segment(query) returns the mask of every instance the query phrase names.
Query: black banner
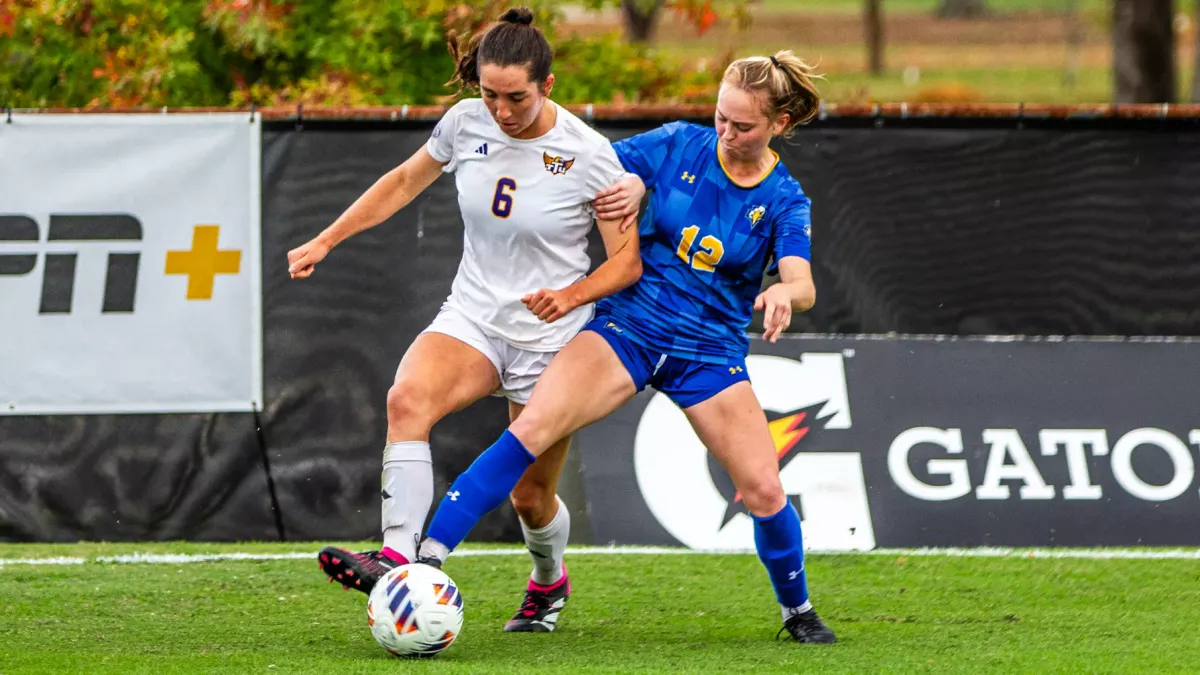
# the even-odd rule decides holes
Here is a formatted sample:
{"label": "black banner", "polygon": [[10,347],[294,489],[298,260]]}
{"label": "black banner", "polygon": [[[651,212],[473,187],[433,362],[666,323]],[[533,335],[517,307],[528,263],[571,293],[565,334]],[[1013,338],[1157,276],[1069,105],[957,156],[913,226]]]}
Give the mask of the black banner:
{"label": "black banner", "polygon": [[[787,337],[774,345],[755,340],[748,367],[756,394],[769,415],[785,488],[802,512],[808,546],[823,549],[861,549],[874,547],[1198,545],[1200,419],[1193,375],[1200,371],[1200,342],[1035,341],[1023,340]],[[751,522],[733,501],[734,491],[725,473],[709,459],[680,412],[661,395],[644,393],[616,414],[579,434],[574,450],[582,454],[594,537],[598,542],[626,544],[684,544],[697,548],[753,548]]]}
{"label": "black banner", "polygon": [[[795,319],[791,332],[854,334],[898,333],[960,335],[993,334],[1119,336],[1154,335],[1200,336],[1200,313],[1180,309],[1200,305],[1200,261],[1190,253],[1200,247],[1200,137],[1199,128],[1093,130],[1085,121],[1052,129],[972,128],[961,120],[946,120],[942,129],[927,121],[924,128],[805,128],[774,145],[784,163],[812,198],[814,269],[819,301],[812,311]],[[308,124],[303,131],[270,131],[264,135],[265,204],[305,204],[305,233],[335,217],[356,195],[425,140],[432,124]],[[439,302],[461,254],[461,227],[452,183],[442,178],[410,210],[350,247],[363,254],[372,246],[417,242],[413,225],[421,221],[423,237],[412,261],[420,265],[420,302]],[[596,127],[614,141],[650,129],[655,125],[600,122]],[[285,183],[271,177],[284,169],[290,173]],[[267,229],[265,240],[281,234]]]}
{"label": "black banner", "polygon": [[254,416],[249,414],[176,415],[0,416],[0,541],[245,540],[270,540],[278,538],[257,440]]}
{"label": "black banner", "polygon": [[1200,314],[1189,309],[1200,304],[1200,259],[1191,253],[1200,245],[1200,133],[1180,133],[925,129],[921,130],[830,130],[797,134],[797,144],[781,146],[781,156],[813,200],[813,247],[819,303],[796,330],[830,333],[999,334],[1052,335],[1200,335]]}

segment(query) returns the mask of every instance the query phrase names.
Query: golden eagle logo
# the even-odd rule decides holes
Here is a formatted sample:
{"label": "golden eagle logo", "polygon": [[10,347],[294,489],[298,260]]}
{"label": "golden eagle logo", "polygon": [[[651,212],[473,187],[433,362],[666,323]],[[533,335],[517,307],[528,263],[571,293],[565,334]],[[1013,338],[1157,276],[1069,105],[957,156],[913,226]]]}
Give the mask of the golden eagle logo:
{"label": "golden eagle logo", "polygon": [[764,205],[758,205],[748,212],[747,216],[751,223],[751,228],[757,225],[764,216],[765,216],[766,210]]}
{"label": "golden eagle logo", "polygon": [[543,156],[544,163],[546,170],[555,175],[564,174],[574,165],[575,158],[565,160],[560,156],[556,157],[552,157],[544,151]]}

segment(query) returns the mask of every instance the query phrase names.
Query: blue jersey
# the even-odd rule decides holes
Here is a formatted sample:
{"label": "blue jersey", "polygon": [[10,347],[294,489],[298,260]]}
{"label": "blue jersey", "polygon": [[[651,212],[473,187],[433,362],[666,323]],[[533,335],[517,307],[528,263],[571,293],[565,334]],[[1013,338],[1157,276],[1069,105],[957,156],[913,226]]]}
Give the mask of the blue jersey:
{"label": "blue jersey", "polygon": [[718,136],[712,128],[677,121],[614,144],[618,156],[627,171],[638,174],[652,192],[649,205],[639,227],[644,274],[638,283],[598,303],[597,311],[630,328],[637,340],[665,355],[716,363],[745,358],[749,345],[745,331],[752,318],[753,303],[761,287],[764,271],[773,260],[795,255],[810,260],[810,201],[779,160],[761,181],[751,186],[739,186],[729,178],[717,154]]}

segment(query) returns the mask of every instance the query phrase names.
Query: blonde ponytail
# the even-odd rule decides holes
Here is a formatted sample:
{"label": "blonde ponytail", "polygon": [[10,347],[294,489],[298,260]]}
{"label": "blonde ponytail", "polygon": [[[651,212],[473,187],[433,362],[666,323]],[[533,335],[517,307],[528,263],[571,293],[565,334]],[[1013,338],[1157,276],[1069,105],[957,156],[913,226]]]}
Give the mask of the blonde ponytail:
{"label": "blonde ponytail", "polygon": [[771,56],[755,56],[736,60],[727,67],[722,82],[752,93],[763,93],[767,116],[773,120],[787,113],[788,120],[782,134],[790,135],[796,127],[812,120],[818,114],[820,106],[820,95],[814,80],[821,79],[813,67],[806,63],[789,50],[782,50]]}

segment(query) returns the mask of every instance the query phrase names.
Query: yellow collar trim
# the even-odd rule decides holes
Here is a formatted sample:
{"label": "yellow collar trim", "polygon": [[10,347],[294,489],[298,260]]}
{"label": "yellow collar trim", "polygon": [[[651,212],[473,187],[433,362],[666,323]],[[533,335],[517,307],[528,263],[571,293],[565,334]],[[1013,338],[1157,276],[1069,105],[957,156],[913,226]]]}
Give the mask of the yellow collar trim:
{"label": "yellow collar trim", "polygon": [[779,155],[772,149],[768,148],[769,152],[774,156],[774,160],[771,165],[764,173],[761,177],[749,184],[744,184],[740,183],[732,176],[727,168],[724,164],[719,147],[719,139],[718,141],[717,156],[719,164],[725,174],[734,185],[743,188],[752,188],[757,186],[763,182],[774,170],[780,160]]}

